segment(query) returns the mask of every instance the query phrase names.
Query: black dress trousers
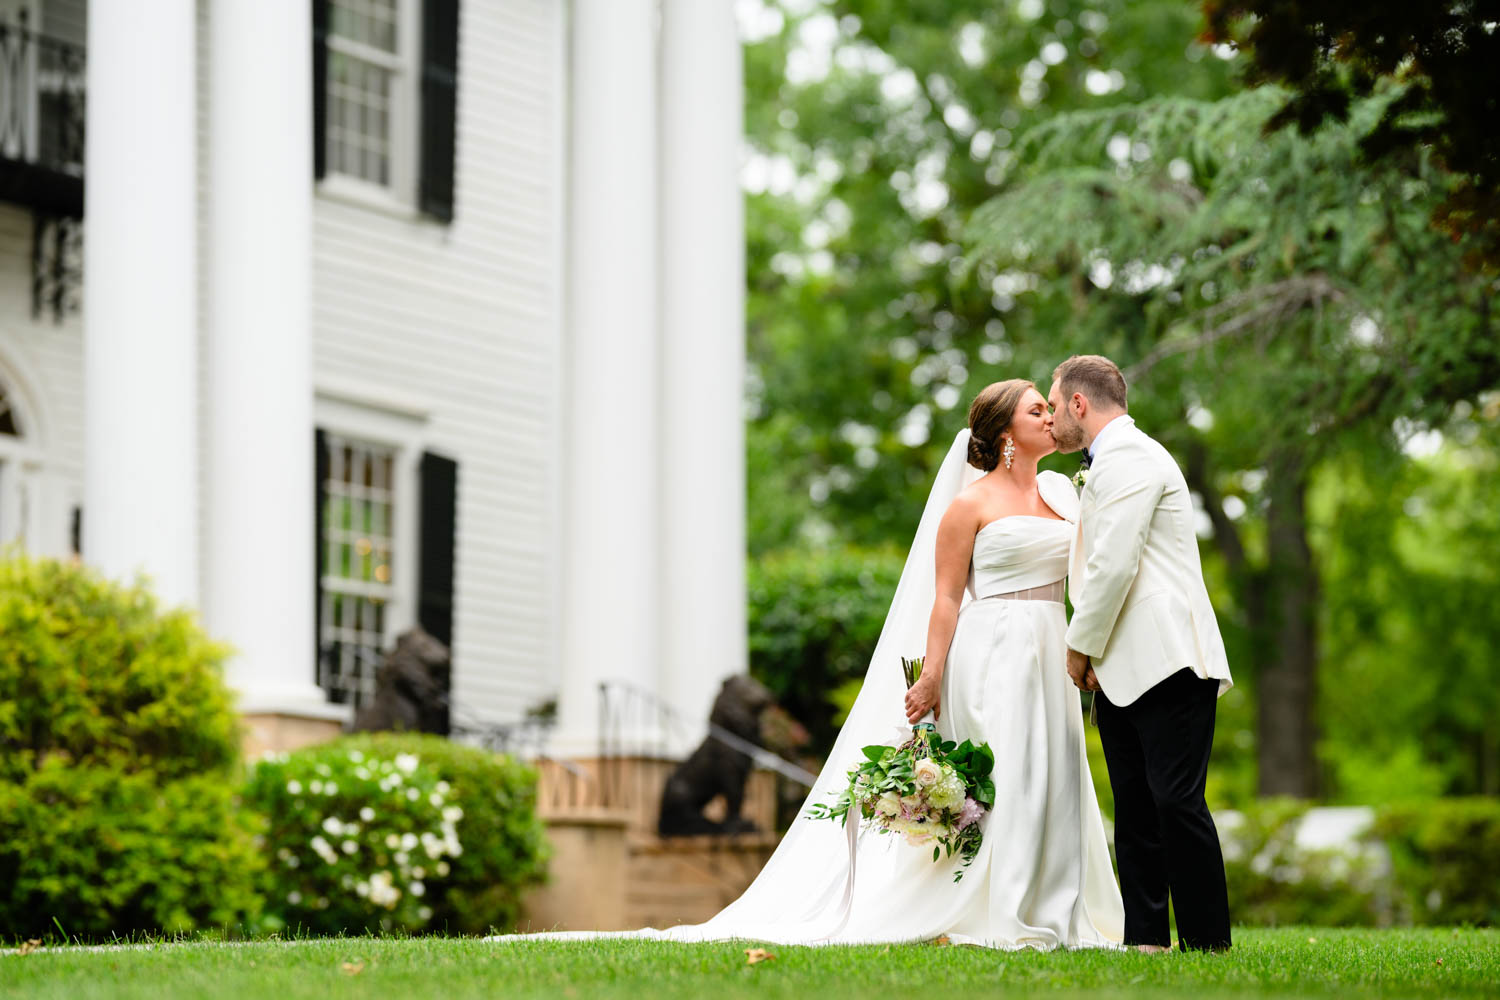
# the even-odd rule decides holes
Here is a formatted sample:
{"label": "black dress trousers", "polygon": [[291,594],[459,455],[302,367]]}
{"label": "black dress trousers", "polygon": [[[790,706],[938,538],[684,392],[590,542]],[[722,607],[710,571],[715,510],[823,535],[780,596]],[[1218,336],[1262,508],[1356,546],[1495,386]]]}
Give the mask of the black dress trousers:
{"label": "black dress trousers", "polygon": [[1115,803],[1115,842],[1125,914],[1125,944],[1171,945],[1168,910],[1169,892],[1175,911],[1182,949],[1226,948],[1231,944],[1226,883],[1218,835],[1203,795],[1212,742],[1219,681],[1201,678],[1186,668],[1159,682],[1128,706],[1115,706],[1099,691],[1097,721]]}

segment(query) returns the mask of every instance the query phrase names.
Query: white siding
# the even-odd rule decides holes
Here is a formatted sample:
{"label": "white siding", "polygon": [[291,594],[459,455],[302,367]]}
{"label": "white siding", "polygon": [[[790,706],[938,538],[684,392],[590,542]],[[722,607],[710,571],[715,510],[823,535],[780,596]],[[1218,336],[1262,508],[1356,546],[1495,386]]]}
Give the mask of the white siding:
{"label": "white siding", "polygon": [[[460,713],[503,722],[556,692],[561,420],[564,71],[564,0],[498,0],[462,4],[455,220],[447,226],[322,196],[316,200],[314,227],[314,380],[378,399],[387,393],[428,414],[421,444],[459,461],[459,500],[454,622],[454,689]],[[60,325],[30,316],[31,216],[27,209],[0,203],[0,356],[27,373],[48,427],[47,460],[54,502],[70,508],[82,496],[83,426],[82,323],[76,314]],[[206,250],[209,216],[208,0],[198,0],[199,330],[209,314]],[[70,40],[83,40],[85,0],[49,0],[43,6],[48,31]],[[397,566],[408,593],[414,593],[414,565]],[[267,387],[267,405],[275,405],[275,387]]]}
{"label": "white siding", "polygon": [[33,417],[43,425],[44,440],[36,441],[31,429],[23,427],[22,432],[44,450],[44,472],[47,482],[40,501],[48,508],[43,519],[53,526],[52,536],[34,547],[37,551],[60,555],[66,553],[66,529],[72,507],[81,501],[83,482],[83,438],[82,325],[78,312],[67,316],[61,324],[55,322],[50,310],[34,320],[31,313],[31,274],[32,218],[30,211],[11,204],[0,204],[0,362],[25,384],[13,388],[29,397],[40,412]]}
{"label": "white siding", "polygon": [[461,4],[455,220],[447,226],[324,196],[315,203],[314,274],[315,379],[323,384],[360,385],[373,398],[387,392],[429,413],[424,445],[459,461],[454,630],[454,698],[461,714],[504,722],[555,692],[559,406],[561,213],[561,0],[510,0]]}

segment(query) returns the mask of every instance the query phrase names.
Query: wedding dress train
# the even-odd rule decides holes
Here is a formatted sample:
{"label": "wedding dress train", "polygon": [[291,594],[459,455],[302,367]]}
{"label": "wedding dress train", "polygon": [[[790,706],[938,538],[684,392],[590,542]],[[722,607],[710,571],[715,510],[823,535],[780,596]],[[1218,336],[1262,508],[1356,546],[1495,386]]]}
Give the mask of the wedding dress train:
{"label": "wedding dress train", "polygon": [[[1123,908],[1089,771],[1078,695],[1065,673],[1065,612],[1060,598],[1079,501],[1066,477],[1044,472],[1037,479],[1043,498],[1061,519],[1013,515],[985,525],[976,536],[970,576],[943,675],[938,731],[947,739],[988,742],[994,752],[995,807],[985,818],[980,852],[955,884],[960,858],[933,861],[931,851],[867,828],[852,836],[835,822],[797,819],[762,872],[742,896],[704,924],[621,932],[572,931],[500,936],[491,940],[638,938],[683,941],[749,939],[787,944],[845,944],[919,941],[946,935],[950,941],[1003,949],[1117,947],[1123,936]],[[966,464],[968,430],[957,436],[936,479],[860,695],[807,802],[834,799],[865,744],[894,742],[911,732],[904,719],[900,655],[920,655],[935,592],[934,565],[936,522],[958,491],[982,474]]]}

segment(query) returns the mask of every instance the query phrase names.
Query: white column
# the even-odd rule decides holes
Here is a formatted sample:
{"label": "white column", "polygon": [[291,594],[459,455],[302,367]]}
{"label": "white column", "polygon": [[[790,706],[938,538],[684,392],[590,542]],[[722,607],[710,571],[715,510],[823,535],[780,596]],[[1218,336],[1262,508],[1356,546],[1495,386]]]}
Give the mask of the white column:
{"label": "white column", "polygon": [[85,483],[83,517],[85,558],[112,577],[131,577],[140,569],[151,575],[156,593],[169,604],[195,603],[198,581],[196,515],[197,472],[195,214],[195,6],[193,0],[160,0],[145,4],[94,2],[88,8],[86,159],[87,211],[84,268]]}
{"label": "white column", "polygon": [[315,679],[313,511],[314,475],[311,356],[311,248],[312,192],[310,18],[306,4],[237,0],[214,0],[210,14],[210,113],[209,362],[208,513],[205,610],[208,626],[236,648],[228,680],[241,693],[241,711],[316,714],[328,711]]}
{"label": "white column", "polygon": [[[571,14],[571,86],[567,300],[567,443],[564,449],[563,564],[559,722],[553,753],[590,756],[599,744],[599,682],[621,681],[655,692],[658,654],[658,382],[656,90],[656,17],[654,0],[575,0]],[[636,737],[651,743],[654,733],[638,731]]]}
{"label": "white column", "polygon": [[664,0],[662,18],[661,99],[661,235],[663,452],[663,652],[659,682],[662,695],[693,724],[685,740],[695,744],[706,732],[709,709],[723,679],[748,668],[745,568],[745,471],[743,407],[745,278],[743,202],[739,181],[743,126],[742,57],[731,0]]}

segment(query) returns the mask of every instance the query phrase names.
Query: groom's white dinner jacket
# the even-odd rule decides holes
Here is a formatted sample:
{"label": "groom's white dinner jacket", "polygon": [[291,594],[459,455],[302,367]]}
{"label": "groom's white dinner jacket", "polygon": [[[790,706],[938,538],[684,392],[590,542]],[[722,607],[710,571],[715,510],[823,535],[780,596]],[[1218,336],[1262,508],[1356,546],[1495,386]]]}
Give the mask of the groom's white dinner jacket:
{"label": "groom's white dinner jacket", "polygon": [[1203,579],[1191,495],[1179,467],[1164,447],[1136,427],[1130,416],[1120,416],[1101,429],[1080,502],[1079,526],[1070,557],[1069,596],[1075,610],[1065,636],[1068,647],[1090,656],[1098,682],[1112,705],[1128,705],[1160,681],[1188,666],[1201,677],[1219,679],[1221,696],[1232,684],[1225,648]]}

